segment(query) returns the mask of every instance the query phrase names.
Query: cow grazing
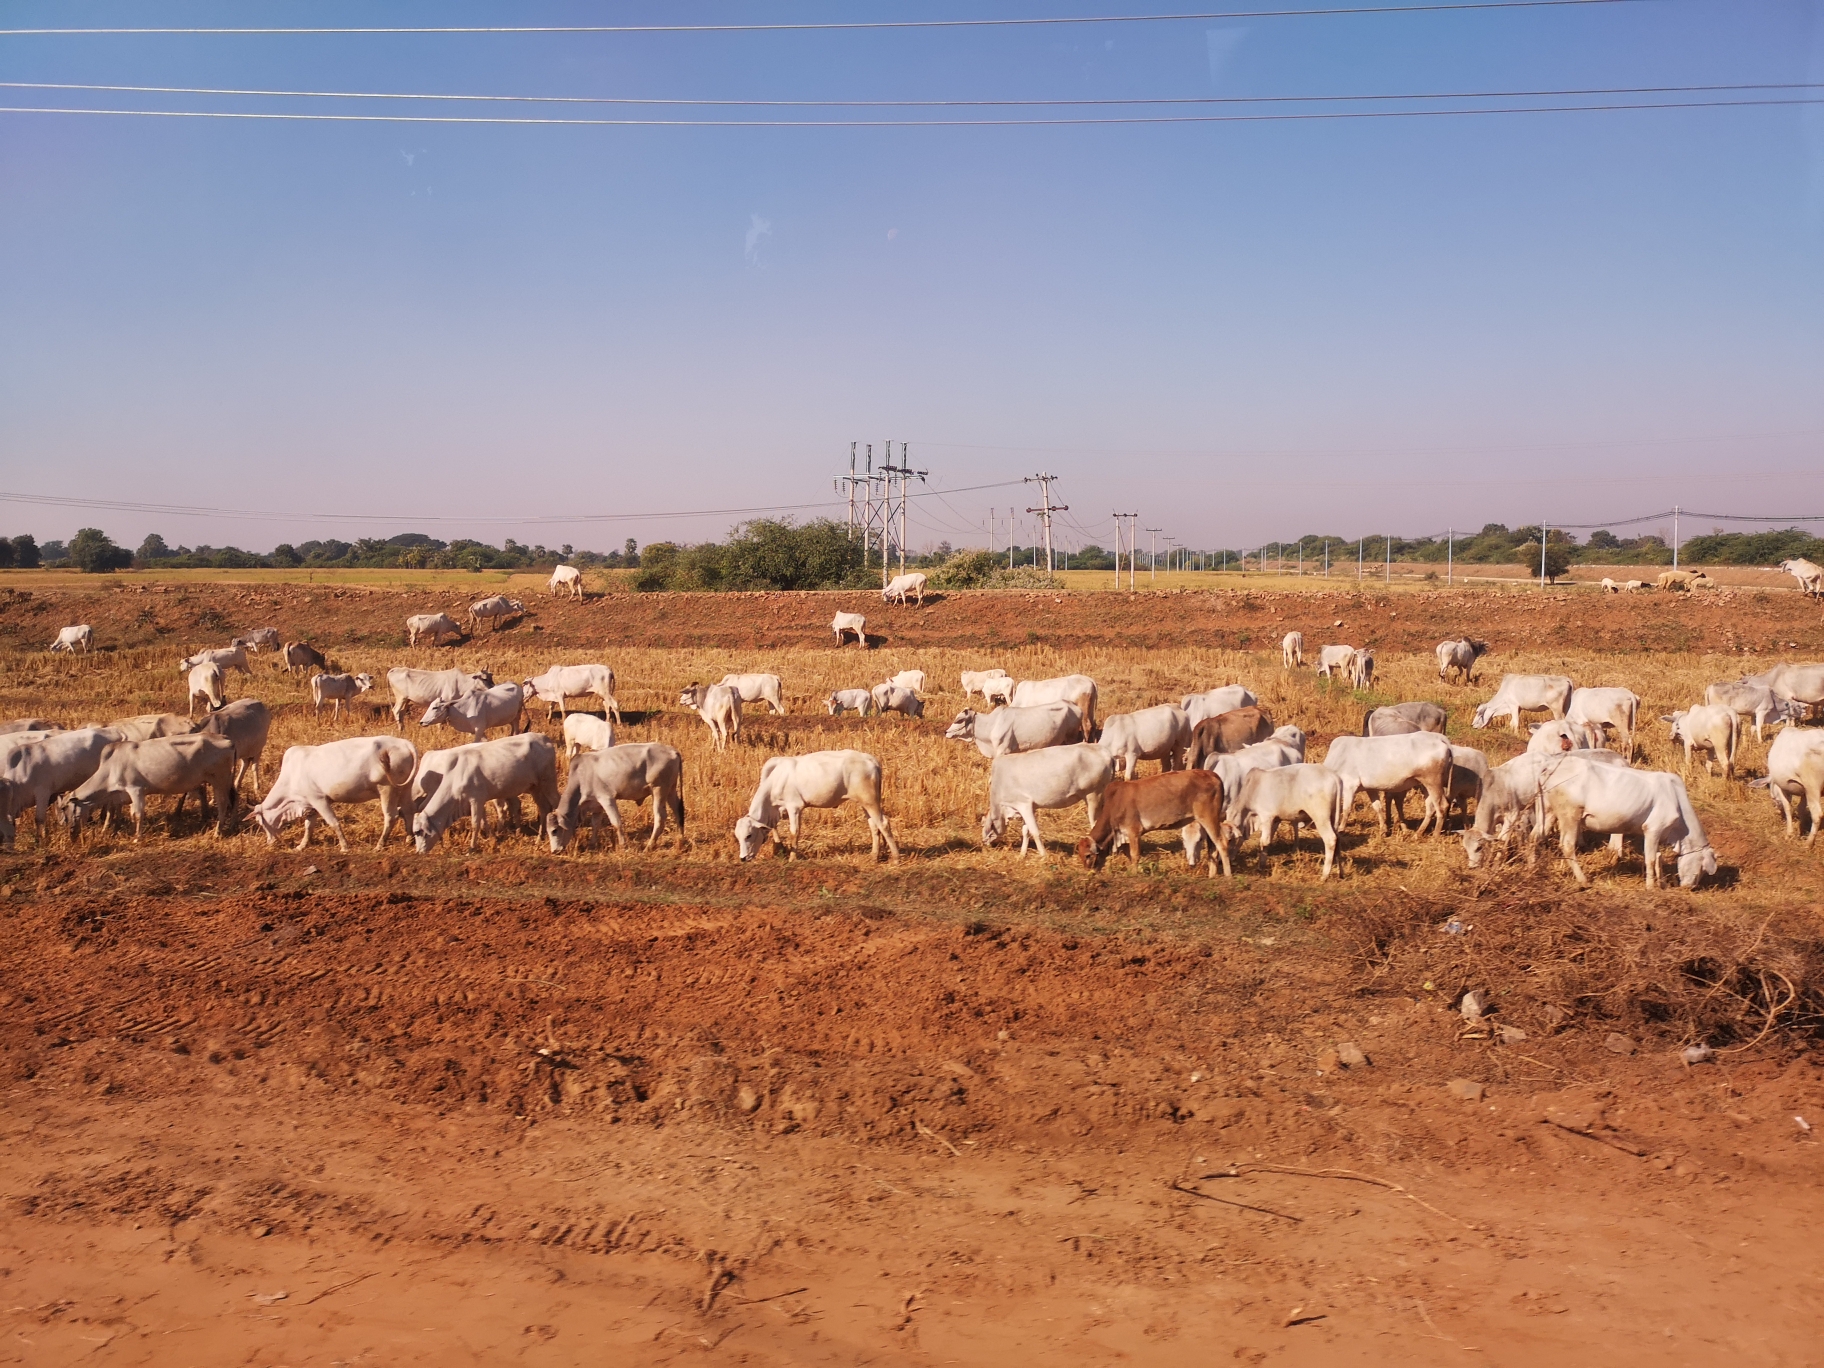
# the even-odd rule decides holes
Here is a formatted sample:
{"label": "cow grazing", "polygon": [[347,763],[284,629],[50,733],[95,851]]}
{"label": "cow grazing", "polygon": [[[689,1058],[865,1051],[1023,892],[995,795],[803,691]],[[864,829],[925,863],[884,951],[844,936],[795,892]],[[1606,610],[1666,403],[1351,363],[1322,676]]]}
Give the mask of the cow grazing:
{"label": "cow grazing", "polygon": [[205,712],[213,712],[224,706],[223,685],[223,673],[220,667],[210,660],[193,666],[188,673],[187,685],[189,704],[189,716],[194,717],[194,708],[199,699],[205,703]]}
{"label": "cow grazing", "polygon": [[1824,597],[1824,568],[1807,559],[1796,558],[1782,561],[1779,567],[1781,571],[1794,577],[1802,593],[1809,597]]}
{"label": "cow grazing", "polygon": [[1202,693],[1183,696],[1181,704],[1193,726],[1228,712],[1257,705],[1258,699],[1251,691],[1240,685],[1229,685],[1212,689]]}
{"label": "cow grazing", "polygon": [[617,850],[627,841],[618,803],[624,800],[638,804],[650,795],[653,799],[653,826],[644,848],[650,851],[663,831],[668,813],[675,820],[680,845],[685,833],[685,809],[682,795],[683,759],[678,749],[659,743],[631,743],[583,755],[571,767],[568,781],[555,807],[544,820],[551,852],[562,853],[587,822],[592,835],[599,837],[595,820],[599,815],[612,829]]}
{"label": "cow grazing", "polygon": [[1766,684],[1742,681],[1712,683],[1705,690],[1705,703],[1730,707],[1740,718],[1751,719],[1757,741],[1764,741],[1764,727],[1795,720],[1795,710],[1788,700],[1780,698]]}
{"label": "cow grazing", "polygon": [[445,639],[460,640],[464,631],[457,622],[444,613],[411,615],[406,620],[408,646],[416,646],[421,638],[428,638],[432,646],[440,646]]}
{"label": "cow grazing", "polygon": [[1469,802],[1480,802],[1491,773],[1485,754],[1480,750],[1452,745],[1451,749],[1452,761],[1452,774],[1446,818],[1447,823],[1452,811],[1460,804],[1467,819]]}
{"label": "cow grazing", "polygon": [[1782,663],[1759,675],[1747,677],[1743,682],[1765,684],[1778,697],[1812,712],[1824,706],[1824,663]]}
{"label": "cow grazing", "polygon": [[1005,706],[1011,706],[1017,683],[1010,677],[1003,675],[985,680],[981,689],[985,702],[991,704],[998,703]]}
{"label": "cow grazing", "polygon": [[1498,717],[1508,717],[1513,731],[1519,732],[1522,711],[1548,711],[1554,719],[1562,719],[1567,713],[1574,687],[1570,679],[1564,676],[1507,674],[1503,676],[1495,695],[1478,707],[1472,721],[1473,728],[1483,729]]}
{"label": "cow grazing", "polygon": [[453,748],[451,758],[437,787],[414,812],[411,825],[414,847],[420,855],[431,851],[454,822],[466,813],[472,821],[468,849],[475,850],[486,822],[486,805],[490,802],[510,803],[517,814],[520,797],[530,794],[536,807],[538,830],[545,831],[547,818],[558,802],[556,750],[548,738],[535,732]]}
{"label": "cow grazing", "polygon": [[124,806],[133,813],[135,842],[142,837],[146,797],[155,794],[174,794],[179,798],[173,817],[180,815],[186,795],[207,789],[216,809],[218,835],[231,835],[235,814],[235,745],[225,736],[194,734],[115,743],[107,748],[93,774],[61,802],[63,816],[72,833],[78,832],[97,810],[115,812]]}
{"label": "cow grazing", "polygon": [[922,606],[922,598],[927,582],[927,576],[922,573],[913,572],[895,576],[882,590],[882,601],[904,604],[909,594],[915,597],[918,606]]}
{"label": "cow grazing", "polygon": [[1702,876],[1717,873],[1717,859],[1682,782],[1677,775],[1609,765],[1574,764],[1560,767],[1545,780],[1545,799],[1560,831],[1561,851],[1581,887],[1590,883],[1576,856],[1582,832],[1641,836],[1649,889],[1660,886],[1659,855],[1668,845],[1676,856],[1681,888],[1694,888]]}
{"label": "cow grazing", "polygon": [[613,669],[600,662],[567,666],[553,665],[543,674],[526,679],[523,685],[529,697],[547,703],[547,722],[554,708],[562,715],[567,716],[567,698],[593,695],[602,700],[604,711],[618,723],[622,721],[616,698],[616,678]]}
{"label": "cow grazing", "polygon": [[191,719],[171,714],[148,714],[112,721],[106,725],[111,730],[118,732],[123,740],[144,740],[159,737],[190,734],[197,729],[196,723]]}
{"label": "cow grazing", "polygon": [[1061,702],[1023,708],[1007,707],[983,715],[965,707],[945,732],[946,739],[973,741],[982,755],[991,759],[1004,754],[1027,752],[1061,745],[1081,743],[1084,739],[1081,716],[1071,704]]}
{"label": "cow grazing", "polygon": [[1282,656],[1282,668],[1289,670],[1304,665],[1304,641],[1301,633],[1293,631],[1285,634],[1281,642]]}
{"label": "cow grazing", "polygon": [[1132,780],[1138,763],[1142,760],[1158,760],[1167,773],[1184,767],[1186,748],[1194,746],[1193,731],[1188,713],[1179,705],[1163,704],[1124,714],[1114,714],[1105,719],[1098,743],[1116,764],[1123,767],[1125,779]]}
{"label": "cow grazing", "polygon": [[1275,729],[1272,717],[1265,709],[1256,705],[1232,710],[1199,722],[1191,730],[1186,749],[1186,767],[1193,769],[1204,768],[1209,755],[1236,752],[1246,746],[1271,739]]}
{"label": "cow grazing", "polygon": [[748,813],[737,821],[734,832],[741,861],[751,860],[770,837],[777,840],[777,827],[783,818],[791,832],[790,858],[797,858],[802,814],[805,808],[834,808],[851,799],[859,803],[866,813],[872,841],[871,858],[877,859],[883,838],[891,861],[896,861],[899,853],[881,803],[882,768],[875,756],[852,750],[812,752],[803,756],[772,757],[765,762]]}
{"label": "cow grazing", "polygon": [[383,827],[375,849],[382,850],[395,821],[409,829],[412,785],[419,758],[416,748],[404,739],[387,736],[358,736],[315,746],[291,746],[285,751],[277,778],[261,803],[250,814],[272,846],[285,824],[302,819],[305,830],[296,850],[306,849],[318,818],[330,829],[344,853],[349,847],[332,804],[380,801]]}
{"label": "cow grazing", "polygon": [[1585,723],[1562,720],[1531,725],[1527,753],[1552,753],[1603,750],[1604,737],[1600,729]]}
{"label": "cow grazing", "polygon": [[1268,853],[1280,821],[1293,821],[1293,841],[1296,848],[1301,819],[1310,820],[1324,846],[1324,858],[1320,881],[1328,880],[1334,866],[1338,831],[1344,815],[1344,782],[1338,774],[1320,765],[1302,763],[1294,765],[1256,769],[1247,774],[1225,821],[1225,838],[1240,841],[1252,834],[1258,838],[1260,868],[1266,869]]}
{"label": "cow grazing", "polygon": [[237,645],[232,647],[202,650],[184,659],[179,662],[179,674],[186,673],[199,664],[214,663],[226,674],[231,671],[237,670],[251,677],[252,672],[245,647]]}
{"label": "cow grazing", "polygon": [[497,631],[504,621],[521,616],[525,612],[523,602],[501,595],[494,595],[475,601],[468,606],[468,618],[471,631],[476,630],[483,621],[490,623],[490,631]]}
{"label": "cow grazing", "polygon": [[1078,744],[996,756],[991,769],[988,810],[981,821],[984,847],[993,847],[1004,834],[1008,817],[1018,816],[1023,824],[1019,853],[1023,857],[1030,842],[1043,855],[1047,853],[1037,826],[1037,809],[1061,810],[1084,802],[1092,825],[1097,815],[1101,794],[1114,777],[1113,760],[1098,745]]}
{"label": "cow grazing", "polygon": [[281,638],[277,629],[270,627],[261,627],[249,631],[231,640],[230,646],[243,646],[255,652],[262,648],[277,649],[281,643]]}
{"label": "cow grazing", "polygon": [[572,759],[581,752],[598,752],[614,746],[614,728],[610,720],[583,713],[565,715],[563,722],[564,750],[566,759]]}
{"label": "cow grazing", "polygon": [[73,653],[79,649],[85,653],[93,651],[93,635],[92,628],[86,624],[62,627],[57,637],[48,649],[53,652],[68,652]]}
{"label": "cow grazing", "polygon": [[1022,681],[1015,685],[1009,699],[1011,706],[1036,706],[1060,701],[1072,704],[1081,716],[1086,736],[1094,736],[1096,728],[1097,687],[1093,679],[1081,673],[1044,680]]}
{"label": "cow grazing", "polygon": [[314,714],[319,715],[324,703],[332,703],[332,720],[339,720],[342,704],[353,700],[373,687],[373,678],[369,673],[353,674],[319,674],[311,676],[310,685]]}
{"label": "cow grazing", "polygon": [[1699,588],[1712,587],[1714,582],[1703,572],[1679,569],[1665,571],[1656,578],[1658,589],[1676,592],[1690,592]]}
{"label": "cow grazing", "polygon": [[839,612],[834,615],[831,625],[831,629],[837,640],[838,649],[845,643],[845,635],[851,633],[856,637],[857,646],[866,647],[865,618],[861,613]]}
{"label": "cow grazing", "polygon": [[1625,581],[1622,585],[1622,589],[1629,593],[1645,591],[1651,587],[1641,580],[1636,579]]}
{"label": "cow grazing", "polygon": [[1193,770],[1158,774],[1137,780],[1113,780],[1104,788],[1097,816],[1089,834],[1078,842],[1077,853],[1086,868],[1101,869],[1118,839],[1125,842],[1132,868],[1138,868],[1141,836],[1145,831],[1180,827],[1190,823],[1213,847],[1208,876],[1214,878],[1218,862],[1225,876],[1231,875],[1227,841],[1222,830],[1224,799],[1222,780],[1205,770]]}
{"label": "cow grazing", "polygon": [[1473,826],[1461,833],[1469,868],[1480,869],[1490,843],[1518,834],[1526,837],[1528,864],[1534,860],[1536,843],[1553,820],[1544,802],[1544,788],[1549,778],[1564,767],[1597,764],[1627,768],[1627,762],[1618,754],[1603,750],[1574,750],[1567,752],[1528,752],[1486,772]]}
{"label": "cow grazing", "polygon": [[1242,748],[1232,753],[1214,753],[1204,759],[1202,768],[1219,776],[1224,785],[1226,803],[1231,806],[1238,798],[1241,783],[1249,772],[1261,768],[1278,768],[1305,762],[1304,737],[1296,728],[1286,727],[1278,730],[1271,738]]}
{"label": "cow grazing", "polygon": [[734,690],[744,706],[764,701],[774,715],[784,715],[782,678],[775,674],[756,673],[736,674],[731,673],[723,677],[720,684]]}
{"label": "cow grazing", "polygon": [[1445,731],[1448,718],[1447,710],[1435,703],[1421,700],[1376,708],[1366,714],[1361,735],[1367,736],[1399,735],[1417,732],[1432,732],[1441,734]]}
{"label": "cow grazing", "polygon": [[1343,817],[1345,821],[1359,792],[1368,793],[1383,836],[1389,834],[1389,810],[1398,819],[1397,798],[1415,789],[1425,794],[1425,809],[1415,834],[1423,837],[1429,825],[1442,835],[1453,765],[1450,743],[1441,735],[1420,732],[1407,735],[1372,737],[1339,736],[1330,743],[1323,764],[1337,773],[1344,783]]}
{"label": "cow grazing", "polygon": [[1358,691],[1366,690],[1373,683],[1376,661],[1372,648],[1361,648],[1355,652],[1350,665],[1352,687]]}
{"label": "cow grazing", "polygon": [[1628,689],[1616,687],[1575,688],[1565,715],[1566,722],[1582,723],[1595,729],[1599,737],[1604,734],[1604,727],[1613,732],[1619,753],[1631,761],[1635,751],[1635,739],[1640,698]]}
{"label": "cow grazing", "polygon": [[487,689],[466,692],[453,699],[436,699],[429,704],[419,724],[427,727],[439,723],[483,742],[491,728],[506,726],[509,738],[519,732],[525,696],[520,684],[508,682]]}
{"label": "cow grazing", "polygon": [[1810,832],[1806,839],[1808,845],[1815,843],[1820,825],[1824,823],[1824,732],[1788,728],[1776,736],[1767,754],[1767,778],[1752,782],[1751,787],[1768,787],[1784,818],[1788,840],[1795,836],[1795,799],[1810,817]]}
{"label": "cow grazing", "polygon": [[1447,682],[1452,674],[1459,675],[1464,684],[1473,684],[1476,665],[1479,660],[1489,649],[1487,642],[1477,639],[1462,638],[1438,642],[1435,649],[1439,679]]}
{"label": "cow grazing", "polygon": [[1706,775],[1712,772],[1712,762],[1720,764],[1724,779],[1734,778],[1734,762],[1740,739],[1740,722],[1736,713],[1726,706],[1704,704],[1661,717],[1671,728],[1671,741],[1684,747],[1685,771],[1689,773],[1693,751],[1705,752]]}
{"label": "cow grazing", "polygon": [[1602,591],[1606,593],[1614,593],[1618,594],[1622,592],[1622,585],[1611,578],[1605,576],[1600,582]]}
{"label": "cow grazing", "polygon": [[693,682],[680,695],[680,704],[696,711],[710,729],[716,750],[724,750],[732,740],[739,736],[742,718],[742,699],[735,689],[723,684],[707,686]]}
{"label": "cow grazing", "polygon": [[493,676],[487,671],[470,672],[457,669],[429,671],[406,667],[396,667],[387,671],[387,680],[393,697],[392,710],[396,725],[402,725],[408,707],[425,705],[441,700],[451,700],[464,694],[493,687]]}
{"label": "cow grazing", "polygon": [[854,712],[863,717],[871,716],[875,710],[873,695],[868,688],[834,690],[826,700],[826,710],[830,716],[839,716],[846,712]]}
{"label": "cow grazing", "polygon": [[561,564],[555,567],[547,585],[548,596],[563,592],[573,599],[581,599],[585,597],[581,570],[573,566]]}
{"label": "cow grazing", "polygon": [[329,671],[329,663],[325,654],[303,641],[284,644],[279,659],[278,665],[288,673],[308,672],[313,669],[322,672]]}
{"label": "cow grazing", "polygon": [[1346,674],[1351,670],[1357,648],[1349,645],[1330,644],[1321,647],[1316,668],[1317,677],[1331,678],[1340,672]]}
{"label": "cow grazing", "polygon": [[924,671],[915,669],[901,670],[884,682],[922,694],[926,689],[926,676]]}
{"label": "cow grazing", "polygon": [[195,733],[227,737],[234,745],[236,762],[233,781],[236,786],[245,774],[251,769],[254,797],[258,799],[261,776],[261,763],[272,720],[271,712],[263,702],[257,699],[248,698],[235,701],[212,713],[195,729]]}
{"label": "cow grazing", "polygon": [[46,824],[53,801],[87,781],[95,772],[107,748],[123,739],[121,733],[110,728],[87,728],[53,734],[31,741],[0,737],[0,840],[11,849],[16,818],[28,809],[33,811],[35,836],[40,847],[45,844]]}
{"label": "cow grazing", "polygon": [[897,712],[911,718],[923,718],[923,701],[911,690],[888,682],[874,686],[870,692],[874,707],[878,713]]}
{"label": "cow grazing", "polygon": [[997,668],[984,671],[964,671],[959,674],[965,701],[974,693],[981,693],[985,702],[989,699],[985,686],[991,680],[1008,678],[1006,670]]}

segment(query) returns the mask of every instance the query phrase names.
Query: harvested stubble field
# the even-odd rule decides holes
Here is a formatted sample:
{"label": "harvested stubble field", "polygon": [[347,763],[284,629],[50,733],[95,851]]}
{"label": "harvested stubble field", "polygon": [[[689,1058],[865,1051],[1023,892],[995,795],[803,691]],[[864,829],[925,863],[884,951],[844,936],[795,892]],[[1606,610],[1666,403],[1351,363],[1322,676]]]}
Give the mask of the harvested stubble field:
{"label": "harvested stubble field", "polygon": [[[1824,1092],[1818,1069],[1820,853],[1784,841],[1769,799],[1696,772],[1689,781],[1723,866],[1717,887],[1648,894],[1637,856],[1586,858],[1596,886],[1578,894],[1557,860],[1470,873],[1455,840],[1379,839],[1357,815],[1336,880],[1320,885],[1315,842],[1217,882],[1187,873],[1173,841],[1150,839],[1140,875],[978,849],[987,762],[943,737],[960,669],[998,663],[1020,677],[1080,668],[1100,681],[1104,714],[1237,680],[1321,745],[1377,702],[1430,697],[1451,707],[1453,738],[1505,759],[1519,741],[1466,723],[1502,669],[1548,669],[1637,689],[1653,718],[1763,659],[1824,655],[1817,610],[1775,590],[1675,599],[1512,594],[971,595],[890,611],[863,595],[664,596],[535,603],[521,625],[438,653],[402,646],[402,618],[461,598],[352,586],[81,586],[12,593],[0,608],[0,712],[83,721],[183,706],[178,656],[268,622],[353,670],[455,662],[519,679],[559,660],[612,663],[631,739],[665,739],[686,754],[686,844],[554,858],[525,835],[433,852],[270,848],[255,830],[219,841],[196,823],[39,850],[27,828],[0,867],[7,964],[0,1042],[0,1272],[14,1362],[644,1362],[698,1355],[757,1363],[980,1362],[1016,1350],[1060,1362],[1400,1362],[1475,1348],[1477,1361],[1807,1362],[1816,1356],[1818,1147]],[[903,861],[871,865],[859,814],[809,814],[803,860],[736,864],[730,834],[766,755],[838,745],[879,755]],[[742,742],[719,757],[677,690],[736,668],[783,674],[789,715],[750,709]],[[285,745],[391,727],[390,715],[316,721],[303,687],[262,660],[230,686],[276,708],[267,782]],[[1289,629],[1377,648],[1381,676],[1371,697],[1279,671],[1276,642]],[[825,718],[821,697],[914,666],[932,677],[926,720]],[[1479,687],[1440,686],[1428,648],[1464,631],[1493,642]],[[825,626],[836,607],[868,612],[877,650],[831,650]],[[1500,1045],[1451,1009],[1473,987],[1524,1040]],[[88,620],[104,650],[76,660],[41,653],[59,625]],[[1658,723],[1643,727],[1641,765],[1678,767]],[[1047,840],[1080,834],[1081,812],[1045,816]],[[1701,1038],[1717,1060],[1687,1069],[1676,1050]],[[377,837],[377,814],[355,810],[350,841]],[[1348,1068],[1325,1052],[1346,1041],[1367,1057]]]}

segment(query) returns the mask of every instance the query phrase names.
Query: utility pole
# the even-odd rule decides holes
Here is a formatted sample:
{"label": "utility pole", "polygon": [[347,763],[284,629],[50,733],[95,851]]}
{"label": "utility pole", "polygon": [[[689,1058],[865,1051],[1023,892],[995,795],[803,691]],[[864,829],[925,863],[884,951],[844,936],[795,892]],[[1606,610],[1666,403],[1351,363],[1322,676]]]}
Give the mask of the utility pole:
{"label": "utility pole", "polygon": [[1384,583],[1389,586],[1391,582],[1391,537],[1384,533],[1385,551],[1386,555]]}
{"label": "utility pole", "polygon": [[1363,539],[1358,539],[1358,584],[1363,578],[1365,538]]}
{"label": "utility pole", "polygon": [[1040,483],[1042,490],[1042,502],[1040,507],[1027,509],[1028,513],[1039,513],[1043,518],[1046,553],[1046,570],[1049,575],[1055,571],[1052,532],[1052,516],[1054,512],[1068,511],[1068,505],[1053,505],[1050,496],[1050,483],[1059,477],[1042,472],[1034,476],[1023,478],[1026,483]]}
{"label": "utility pole", "polygon": [[1542,519],[1541,530],[1540,583],[1542,590],[1545,586],[1546,580],[1546,557],[1548,530],[1544,519]]}
{"label": "utility pole", "polygon": [[1679,506],[1675,504],[1674,513],[1673,562],[1673,569],[1679,568],[1679,517],[1680,511]]}
{"label": "utility pole", "polygon": [[[910,479],[916,477],[923,483],[929,471],[912,469],[909,465],[909,453],[905,443],[901,443],[901,463],[897,466],[892,463],[892,442],[887,442],[887,461],[880,469],[884,485],[882,528],[882,557],[883,589],[890,574],[891,542],[896,539],[900,573],[905,573],[907,554],[907,509]],[[897,533],[894,527],[894,484],[897,480]]]}
{"label": "utility pole", "polygon": [[1454,585],[1454,527],[1447,531],[1447,587]]}
{"label": "utility pole", "polygon": [[1122,523],[1127,522],[1127,542],[1129,582],[1130,593],[1135,589],[1135,561],[1137,553],[1137,539],[1136,532],[1138,512],[1125,513],[1116,512],[1112,514],[1116,522],[1117,540],[1116,565],[1116,588],[1120,588],[1120,558],[1122,538]]}
{"label": "utility pole", "polygon": [[1328,579],[1330,570],[1330,561],[1328,545],[1328,540],[1326,537],[1323,544],[1324,570],[1324,577]]}
{"label": "utility pole", "polygon": [[1149,559],[1149,566],[1152,582],[1156,585],[1157,573],[1157,538],[1162,529],[1156,528],[1148,528],[1151,539],[1151,549]]}

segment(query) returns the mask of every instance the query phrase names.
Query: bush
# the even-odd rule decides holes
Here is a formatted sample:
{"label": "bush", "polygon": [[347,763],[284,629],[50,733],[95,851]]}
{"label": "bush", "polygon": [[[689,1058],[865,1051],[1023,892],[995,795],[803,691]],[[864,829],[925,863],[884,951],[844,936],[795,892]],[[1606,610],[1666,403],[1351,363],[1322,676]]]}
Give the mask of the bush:
{"label": "bush", "polygon": [[118,546],[101,530],[93,528],[83,528],[76,533],[68,548],[69,559],[84,573],[109,573],[128,567],[132,560],[132,553]]}
{"label": "bush", "polygon": [[975,550],[955,553],[931,572],[930,581],[933,588],[946,590],[979,588],[987,584],[992,577],[1006,568],[1001,558],[987,551]]}
{"label": "bush", "polygon": [[[1554,582],[1567,573],[1571,563],[1570,548],[1562,543],[1548,542],[1544,553],[1543,572],[1547,582]],[[1539,574],[1541,566],[1540,545],[1535,541],[1521,547],[1519,553],[1520,564],[1531,574]]]}
{"label": "bush", "polygon": [[984,587],[1002,589],[1053,589],[1061,587],[1060,581],[1040,568],[1029,565],[1020,565],[1012,568],[1000,567],[992,573]]}
{"label": "bush", "polygon": [[12,538],[13,563],[21,568],[37,568],[41,563],[41,552],[32,534],[21,534]]}

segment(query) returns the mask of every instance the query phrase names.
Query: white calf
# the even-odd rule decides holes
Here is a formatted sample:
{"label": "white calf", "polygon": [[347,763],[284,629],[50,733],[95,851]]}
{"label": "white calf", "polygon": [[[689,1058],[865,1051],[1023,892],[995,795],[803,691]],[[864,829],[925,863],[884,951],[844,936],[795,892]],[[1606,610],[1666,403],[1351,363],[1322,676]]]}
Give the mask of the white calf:
{"label": "white calf", "polygon": [[612,723],[607,718],[598,718],[590,714],[579,713],[564,716],[563,727],[566,759],[572,759],[580,752],[599,752],[614,746],[614,731]]}
{"label": "white calf", "polygon": [[802,814],[806,807],[833,808],[853,798],[866,812],[872,840],[871,857],[877,859],[883,838],[893,861],[899,853],[881,802],[882,767],[876,757],[853,749],[815,752],[796,757],[773,757],[765,762],[748,813],[734,825],[739,857],[744,862],[754,857],[770,836],[777,840],[776,829],[782,817],[788,824],[791,835],[790,858],[797,858]]}

